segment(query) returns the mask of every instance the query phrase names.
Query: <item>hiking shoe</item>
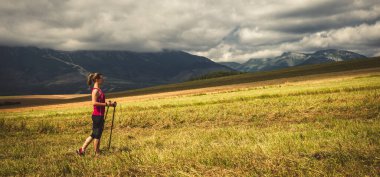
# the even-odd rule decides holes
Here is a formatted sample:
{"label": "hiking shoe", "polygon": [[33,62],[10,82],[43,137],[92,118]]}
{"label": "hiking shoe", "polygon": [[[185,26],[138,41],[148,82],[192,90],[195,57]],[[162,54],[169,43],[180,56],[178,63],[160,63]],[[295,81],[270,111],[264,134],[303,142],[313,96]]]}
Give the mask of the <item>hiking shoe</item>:
{"label": "hiking shoe", "polygon": [[80,149],[76,150],[76,153],[81,156],[84,156],[85,154],[85,153],[82,148],[78,148]]}

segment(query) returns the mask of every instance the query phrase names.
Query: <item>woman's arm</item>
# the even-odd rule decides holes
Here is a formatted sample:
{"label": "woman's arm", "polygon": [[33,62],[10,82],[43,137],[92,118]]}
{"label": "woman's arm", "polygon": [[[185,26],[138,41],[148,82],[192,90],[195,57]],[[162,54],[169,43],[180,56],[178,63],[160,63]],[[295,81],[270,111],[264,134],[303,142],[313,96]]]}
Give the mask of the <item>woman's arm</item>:
{"label": "woman's arm", "polygon": [[93,89],[92,94],[92,104],[95,106],[107,106],[107,103],[101,103],[96,101],[98,96],[99,96],[98,91],[97,89]]}

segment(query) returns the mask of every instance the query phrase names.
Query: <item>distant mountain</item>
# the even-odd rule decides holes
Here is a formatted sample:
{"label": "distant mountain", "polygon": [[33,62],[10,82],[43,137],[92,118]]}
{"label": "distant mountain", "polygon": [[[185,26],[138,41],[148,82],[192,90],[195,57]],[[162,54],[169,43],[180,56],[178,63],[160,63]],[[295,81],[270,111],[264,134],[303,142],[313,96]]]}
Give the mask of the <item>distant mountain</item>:
{"label": "distant mountain", "polygon": [[290,52],[286,52],[279,56],[271,58],[255,59],[250,59],[239,67],[235,68],[237,70],[247,72],[265,71],[285,68],[295,66],[313,64],[317,64],[329,62],[344,61],[354,59],[368,58],[366,56],[352,52],[348,51],[332,49],[327,50],[323,50],[317,51],[311,54],[304,53]]}
{"label": "distant mountain", "polygon": [[368,58],[366,56],[356,53],[348,51],[332,49],[328,49],[330,50],[324,50],[318,51],[311,55],[307,60],[300,64],[302,65],[311,64],[315,64],[327,62],[336,61],[344,61],[354,59]]}
{"label": "distant mountain", "polygon": [[157,85],[180,82],[215,71],[235,71],[225,66],[216,63],[207,58],[193,55],[180,51],[165,50],[161,52],[146,52],[114,51],[92,51],[88,50],[78,51],[63,51],[48,49],[44,49],[33,47],[10,47],[0,46],[0,81],[2,85],[0,88],[0,95],[39,94],[58,94],[81,93],[90,93],[86,84],[86,78],[89,72],[102,72],[106,77],[106,81],[103,87],[105,91],[120,91]]}
{"label": "distant mountain", "polygon": [[226,66],[235,70],[236,70],[240,67],[241,67],[242,64],[241,64],[237,62],[217,62],[220,64]]}

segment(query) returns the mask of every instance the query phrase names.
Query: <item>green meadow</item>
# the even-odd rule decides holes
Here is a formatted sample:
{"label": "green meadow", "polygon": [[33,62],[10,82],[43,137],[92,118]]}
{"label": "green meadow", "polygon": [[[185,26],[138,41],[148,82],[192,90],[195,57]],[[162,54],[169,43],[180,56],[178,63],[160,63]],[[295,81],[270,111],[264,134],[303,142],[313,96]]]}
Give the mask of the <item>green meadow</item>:
{"label": "green meadow", "polygon": [[214,93],[203,93],[145,100],[129,101],[127,96],[119,104],[116,110],[111,149],[107,149],[113,108],[109,110],[101,143],[102,156],[95,158],[92,143],[88,148],[84,157],[76,156],[75,151],[91,133],[91,105],[43,110],[33,108],[22,112],[1,112],[0,123],[0,135],[1,141],[0,152],[0,175],[41,176],[82,176],[185,176],[380,176],[380,77],[379,72],[363,76],[305,81],[250,87]]}

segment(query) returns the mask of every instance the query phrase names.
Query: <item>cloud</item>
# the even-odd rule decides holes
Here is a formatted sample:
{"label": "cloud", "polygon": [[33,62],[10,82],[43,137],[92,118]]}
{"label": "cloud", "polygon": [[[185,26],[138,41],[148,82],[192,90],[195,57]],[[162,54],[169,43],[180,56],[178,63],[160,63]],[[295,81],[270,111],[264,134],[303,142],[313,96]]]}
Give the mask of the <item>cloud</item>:
{"label": "cloud", "polygon": [[296,42],[292,43],[284,43],[280,45],[281,50],[290,51],[296,50],[299,51],[313,51],[322,49],[327,48],[335,48],[348,50],[353,51],[360,53],[364,53],[370,56],[378,56],[378,52],[380,51],[380,20],[374,24],[363,24],[355,26],[349,27],[345,27],[333,30],[323,31],[309,35],[304,37],[300,40]]}
{"label": "cloud", "polygon": [[158,51],[164,49],[172,49],[183,50],[208,57],[216,61],[243,61],[253,57],[260,58],[275,56],[287,51],[297,51],[301,52],[328,47],[351,50],[371,56],[379,53],[379,39],[380,3],[374,0],[339,0],[335,1],[321,0],[304,1],[300,0],[286,0],[282,1],[270,0],[195,0],[191,1],[177,0],[166,0],[158,1],[142,0],[138,1],[124,0],[95,1],[91,0],[46,0],[20,1],[0,0],[0,45],[30,45],[65,50],[77,50],[84,49],[107,50]]}

